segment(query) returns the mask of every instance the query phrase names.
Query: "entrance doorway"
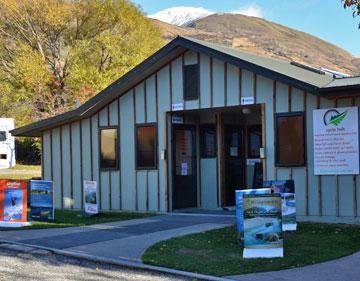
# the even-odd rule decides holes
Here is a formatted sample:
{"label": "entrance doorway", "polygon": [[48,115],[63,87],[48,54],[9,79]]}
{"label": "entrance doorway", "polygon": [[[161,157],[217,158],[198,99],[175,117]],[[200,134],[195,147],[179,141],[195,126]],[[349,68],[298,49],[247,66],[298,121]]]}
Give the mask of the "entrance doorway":
{"label": "entrance doorway", "polygon": [[173,125],[173,164],[173,209],[192,208],[197,207],[197,170],[196,159],[197,161],[196,152],[196,127],[193,125]]}
{"label": "entrance doorway", "polygon": [[224,164],[224,183],[223,187],[222,200],[223,206],[231,206],[235,205],[235,190],[239,189],[243,189],[245,185],[245,150],[244,131],[243,127],[236,125],[224,125],[224,143],[223,148]]}

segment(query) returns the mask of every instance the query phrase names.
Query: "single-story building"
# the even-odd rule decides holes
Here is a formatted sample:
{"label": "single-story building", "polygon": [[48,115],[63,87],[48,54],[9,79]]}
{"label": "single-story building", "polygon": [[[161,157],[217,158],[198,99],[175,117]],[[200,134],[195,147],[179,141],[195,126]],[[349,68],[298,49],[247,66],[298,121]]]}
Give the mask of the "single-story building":
{"label": "single-story building", "polygon": [[[42,137],[42,178],[54,181],[55,189],[55,207],[81,209],[83,205],[83,180],[95,180],[98,184],[100,210],[156,211],[169,212],[177,209],[190,208],[213,210],[235,205],[235,189],[250,188],[258,184],[259,180],[291,179],[295,180],[298,220],[360,223],[360,180],[358,172],[320,175],[314,173],[314,141],[318,141],[313,137],[313,109],[333,109],[329,114],[340,112],[334,108],[360,106],[360,77],[339,78],[332,74],[300,64],[260,56],[236,50],[219,45],[184,37],[178,37],[81,106],[69,112],[13,130],[12,134],[16,136]],[[352,151],[358,153],[358,147]]]}

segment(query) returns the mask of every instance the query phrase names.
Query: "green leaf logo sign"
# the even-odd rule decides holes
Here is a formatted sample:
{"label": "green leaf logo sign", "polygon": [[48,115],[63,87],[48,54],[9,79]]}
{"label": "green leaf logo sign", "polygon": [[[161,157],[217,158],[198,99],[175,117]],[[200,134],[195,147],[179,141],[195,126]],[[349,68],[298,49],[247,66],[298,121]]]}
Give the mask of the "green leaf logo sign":
{"label": "green leaf logo sign", "polygon": [[348,113],[348,111],[345,111],[341,113],[338,110],[334,109],[330,109],[324,114],[323,121],[326,126],[330,125],[331,124],[335,126],[337,126],[344,120]]}

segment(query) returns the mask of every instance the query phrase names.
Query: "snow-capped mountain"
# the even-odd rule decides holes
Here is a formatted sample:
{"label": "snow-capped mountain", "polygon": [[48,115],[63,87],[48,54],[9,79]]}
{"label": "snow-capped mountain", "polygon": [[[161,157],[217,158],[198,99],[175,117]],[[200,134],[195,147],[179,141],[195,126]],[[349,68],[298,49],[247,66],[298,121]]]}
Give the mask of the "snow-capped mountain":
{"label": "snow-capped mountain", "polygon": [[149,16],[151,18],[159,20],[168,23],[179,26],[187,26],[195,20],[206,17],[214,13],[201,7],[190,7],[181,6],[177,7],[173,7],[165,9]]}

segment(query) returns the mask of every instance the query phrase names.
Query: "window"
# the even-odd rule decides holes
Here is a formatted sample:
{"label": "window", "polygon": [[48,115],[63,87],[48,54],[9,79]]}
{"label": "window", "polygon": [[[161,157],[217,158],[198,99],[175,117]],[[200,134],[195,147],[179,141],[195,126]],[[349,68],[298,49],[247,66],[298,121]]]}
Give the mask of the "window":
{"label": "window", "polygon": [[0,159],[2,160],[6,160],[7,158],[7,154],[0,154]]}
{"label": "window", "polygon": [[118,167],[118,128],[113,127],[115,128],[101,128],[100,131],[100,149],[101,147],[100,156],[100,168],[103,169],[117,169]]}
{"label": "window", "polygon": [[6,132],[4,131],[0,131],[0,142],[6,141]]}
{"label": "window", "polygon": [[276,139],[276,166],[304,166],[306,161],[305,154],[305,147],[304,114],[303,112],[294,112],[296,113],[277,114],[275,119],[276,133],[275,137]]}
{"label": "window", "polygon": [[261,125],[254,125],[256,126],[252,126],[248,127],[248,158],[260,158],[260,149],[262,142],[262,129]]}
{"label": "window", "polygon": [[190,65],[184,65],[183,68],[183,80],[184,100],[187,100],[198,99],[199,95],[199,65],[197,64],[194,64]]}
{"label": "window", "polygon": [[201,127],[200,135],[201,134],[200,138],[201,140],[201,158],[215,158],[216,156],[217,149],[216,144],[217,144],[216,139],[216,129],[215,125],[205,125]]}
{"label": "window", "polygon": [[157,146],[156,133],[156,125],[139,125],[136,129],[136,151],[137,169],[153,169],[157,167],[157,163],[156,150]]}

